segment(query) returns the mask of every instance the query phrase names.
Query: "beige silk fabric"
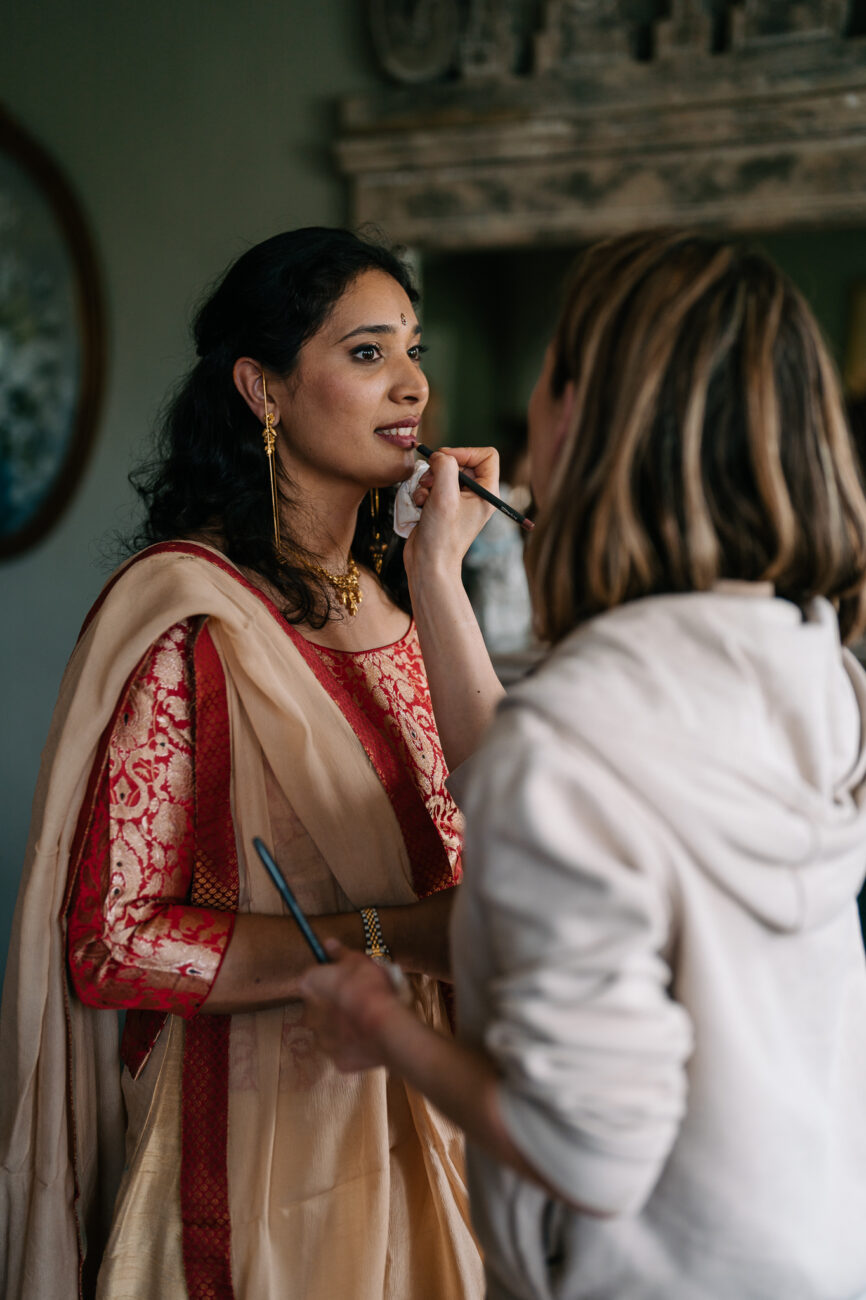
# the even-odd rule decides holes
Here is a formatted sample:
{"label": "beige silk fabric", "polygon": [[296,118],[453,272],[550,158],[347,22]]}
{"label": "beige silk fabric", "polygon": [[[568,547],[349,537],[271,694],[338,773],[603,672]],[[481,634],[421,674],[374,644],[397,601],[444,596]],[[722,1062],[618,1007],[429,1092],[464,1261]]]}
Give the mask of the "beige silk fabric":
{"label": "beige silk fabric", "polygon": [[[258,833],[281,854],[295,837],[320,870],[293,882],[309,911],[414,901],[406,847],[387,795],[347,721],[294,648],[281,622],[230,574],[194,555],[161,551],[138,559],[111,590],[71,656],[42,764],[24,878],[13,928],[0,1034],[0,1153],[8,1239],[3,1291],[8,1297],[77,1296],[76,1230],[68,1149],[75,1139],[82,1221],[92,1219],[91,1241],[103,1234],[110,1219],[124,1138],[114,1014],[89,1010],[65,994],[65,935],[60,921],[70,848],[98,740],[134,667],[161,633],[183,618],[204,614],[225,668],[232,739],[232,801],[239,855],[242,909],[277,913],[283,907],[256,860],[249,839]],[[287,1087],[280,1062],[297,1057],[297,1009],[234,1017],[231,1048],[229,1174],[237,1295],[392,1297],[429,1294],[404,1285],[408,1254],[439,1297],[482,1294],[481,1269],[468,1227],[458,1135],[428,1104],[378,1071],[366,1076],[339,1076],[319,1060],[311,1086]],[[179,1235],[168,1232],[160,1276],[111,1277],[111,1270],[135,1256],[155,1257],[151,1215],[177,1203],[176,1165],[180,1118],[176,1092],[183,1026],[175,1023],[129,1095],[132,1157],[100,1286],[105,1296],[184,1296],[165,1284],[173,1250],[176,1274]],[[416,993],[429,1020],[441,1019],[435,985],[419,980]],[[310,1233],[315,1229],[322,1242],[300,1287],[296,1262],[310,1257]],[[412,1244],[392,1264],[390,1233],[408,1233]],[[345,1278],[330,1274],[326,1266],[345,1253]],[[357,1289],[368,1265],[372,1271],[369,1291]],[[356,1241],[371,1254],[352,1258]],[[275,1206],[265,1193],[274,1186],[280,1192]],[[67,1106],[67,1074],[74,1111]]]}

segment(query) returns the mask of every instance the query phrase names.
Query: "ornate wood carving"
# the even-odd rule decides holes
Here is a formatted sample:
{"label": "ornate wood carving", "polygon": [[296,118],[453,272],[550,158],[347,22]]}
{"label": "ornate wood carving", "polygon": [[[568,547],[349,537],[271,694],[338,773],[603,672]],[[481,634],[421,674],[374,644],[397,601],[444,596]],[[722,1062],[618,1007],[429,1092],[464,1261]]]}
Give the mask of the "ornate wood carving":
{"label": "ornate wood carving", "polygon": [[463,77],[503,78],[513,70],[517,48],[516,5],[507,3],[499,3],[495,0],[474,0],[470,5],[465,30],[460,39],[458,65]]}
{"label": "ornate wood carving", "polygon": [[460,12],[458,0],[418,0],[414,3],[407,3],[403,0],[371,0],[371,26],[375,48],[383,69],[397,81],[409,83],[431,81],[449,72],[454,64],[459,31]]}
{"label": "ornate wood carving", "polygon": [[549,0],[458,0],[454,3],[371,0],[371,14],[385,72],[405,83],[344,103],[338,161],[352,185],[353,222],[376,221],[395,238],[423,248],[489,246],[554,240],[571,242],[638,225],[672,222],[712,223],[754,229],[809,223],[866,222],[866,36],[866,6],[857,0]]}
{"label": "ornate wood carving", "polygon": [[549,0],[545,7],[544,22],[535,42],[535,70],[544,73],[596,60],[630,59],[630,27],[622,0]]}
{"label": "ornate wood carving", "polygon": [[773,40],[809,36],[832,36],[843,31],[850,6],[845,0],[808,0],[792,3],[788,0],[747,0],[736,23],[742,34],[742,38],[747,41]]}

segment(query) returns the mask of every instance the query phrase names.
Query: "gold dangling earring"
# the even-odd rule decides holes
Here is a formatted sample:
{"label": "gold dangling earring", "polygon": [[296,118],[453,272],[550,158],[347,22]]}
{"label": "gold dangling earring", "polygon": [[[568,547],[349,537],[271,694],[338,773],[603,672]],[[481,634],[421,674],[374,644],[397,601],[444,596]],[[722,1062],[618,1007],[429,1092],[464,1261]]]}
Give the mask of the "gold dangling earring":
{"label": "gold dangling earring", "polygon": [[265,426],[262,432],[265,451],[268,461],[275,548],[278,558],[281,553],[281,545],[275,459],[274,449],[276,440],[276,432],[274,426],[274,413],[269,409],[265,377],[262,369],[261,374],[265,408]]}
{"label": "gold dangling earring", "polygon": [[388,547],[387,541],[383,540],[380,533],[379,488],[372,488],[369,495],[372,525],[373,531],[373,537],[369,550],[372,564],[377,576],[381,575],[385,554]]}

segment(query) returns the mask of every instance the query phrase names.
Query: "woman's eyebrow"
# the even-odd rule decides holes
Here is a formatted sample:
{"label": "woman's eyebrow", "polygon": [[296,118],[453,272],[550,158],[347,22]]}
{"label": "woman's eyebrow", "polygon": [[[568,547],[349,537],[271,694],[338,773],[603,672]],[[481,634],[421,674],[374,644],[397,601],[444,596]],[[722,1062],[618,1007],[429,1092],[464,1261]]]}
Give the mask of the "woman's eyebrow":
{"label": "woman's eyebrow", "polygon": [[[364,334],[392,334],[396,333],[396,327],[388,324],[371,324],[357,327],[338,340],[340,343],[354,336]],[[421,334],[421,325],[417,322],[413,332],[413,336]]]}

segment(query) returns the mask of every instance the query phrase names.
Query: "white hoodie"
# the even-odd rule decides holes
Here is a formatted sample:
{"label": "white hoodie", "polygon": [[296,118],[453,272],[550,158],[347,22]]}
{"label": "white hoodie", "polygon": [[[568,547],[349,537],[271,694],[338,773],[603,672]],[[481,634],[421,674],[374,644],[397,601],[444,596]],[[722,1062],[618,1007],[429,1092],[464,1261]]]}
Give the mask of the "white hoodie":
{"label": "white hoodie", "polygon": [[541,669],[508,696],[480,752],[451,779],[467,817],[466,871],[452,930],[460,1028],[468,1042],[484,1043],[503,1069],[500,1103],[512,1140],[565,1198],[612,1214],[604,1220],[577,1213],[470,1148],[472,1213],[487,1256],[490,1297],[542,1300],[849,1300],[866,1296],[866,964],[855,901],[866,867],[866,675],[840,646],[834,611],[820,600],[806,614],[760,589],[732,585],[725,591],[639,600],[595,619],[562,642]]}

